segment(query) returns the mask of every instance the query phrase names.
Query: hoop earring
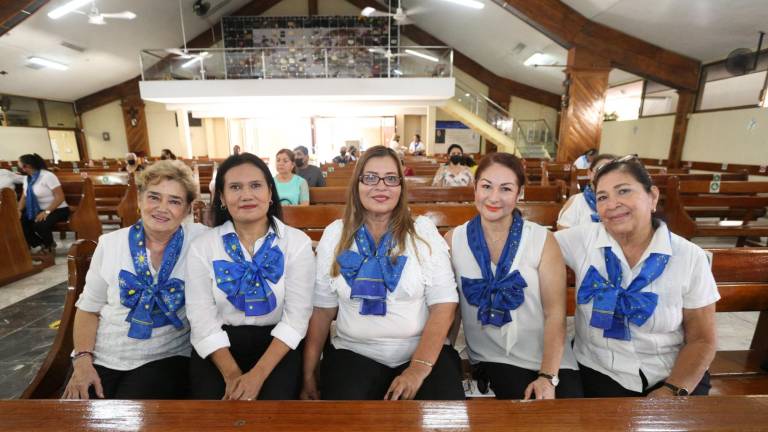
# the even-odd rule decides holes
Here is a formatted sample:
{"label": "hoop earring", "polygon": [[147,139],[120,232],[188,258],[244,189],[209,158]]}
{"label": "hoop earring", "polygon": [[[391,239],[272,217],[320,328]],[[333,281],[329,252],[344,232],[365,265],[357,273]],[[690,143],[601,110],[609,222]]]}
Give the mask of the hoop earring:
{"label": "hoop earring", "polygon": [[221,205],[220,203],[220,208],[224,210],[226,210],[226,205],[222,203]]}

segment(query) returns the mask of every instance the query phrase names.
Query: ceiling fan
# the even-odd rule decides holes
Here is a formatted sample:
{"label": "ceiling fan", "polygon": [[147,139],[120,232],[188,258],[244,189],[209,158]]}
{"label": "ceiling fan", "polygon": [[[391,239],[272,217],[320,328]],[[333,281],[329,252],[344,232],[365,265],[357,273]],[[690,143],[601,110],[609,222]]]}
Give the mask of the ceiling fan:
{"label": "ceiling fan", "polygon": [[[88,19],[88,23],[96,25],[103,25],[108,24],[106,20],[111,19],[132,20],[136,18],[136,13],[129,11],[125,11],[114,13],[101,13],[97,7],[95,0],[84,1],[82,0],[75,0],[49,13],[48,16],[53,19],[57,19],[69,13],[74,13],[86,16]],[[77,9],[83,6],[90,2],[91,6],[90,9],[87,13]]]}
{"label": "ceiling fan", "polygon": [[413,20],[408,17],[410,17],[421,12],[422,8],[414,8],[407,11],[403,8],[400,0],[398,0],[398,4],[394,13],[392,13],[392,3],[390,0],[388,8],[389,12],[380,11],[372,7],[366,7],[361,11],[361,15],[367,17],[389,17],[394,20],[396,25],[406,25],[413,24]]}

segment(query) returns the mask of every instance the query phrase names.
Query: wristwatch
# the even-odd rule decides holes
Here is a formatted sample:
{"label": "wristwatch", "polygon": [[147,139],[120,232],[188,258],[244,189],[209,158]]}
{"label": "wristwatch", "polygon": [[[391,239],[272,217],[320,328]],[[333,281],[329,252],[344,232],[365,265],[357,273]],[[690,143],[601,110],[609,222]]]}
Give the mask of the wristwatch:
{"label": "wristwatch", "polygon": [[49,210],[44,210],[44,212],[46,215],[47,216],[51,214],[51,211]]}
{"label": "wristwatch", "polygon": [[559,378],[557,375],[542,373],[544,372],[539,372],[538,375],[539,377],[543,377],[549,380],[553,387],[557,387],[559,383]]}
{"label": "wristwatch", "polygon": [[672,391],[672,393],[676,396],[687,396],[689,395],[689,391],[685,388],[676,386],[676,385],[667,382],[663,382],[663,387],[665,387]]}

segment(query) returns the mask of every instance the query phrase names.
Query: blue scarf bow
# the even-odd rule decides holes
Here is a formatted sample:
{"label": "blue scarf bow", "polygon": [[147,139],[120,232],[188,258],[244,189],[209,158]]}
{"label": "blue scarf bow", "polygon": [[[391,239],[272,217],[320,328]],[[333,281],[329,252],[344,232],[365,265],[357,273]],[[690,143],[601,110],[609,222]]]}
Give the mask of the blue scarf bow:
{"label": "blue scarf bow", "polygon": [[351,289],[350,299],[363,299],[359,313],[363,315],[386,315],[386,299],[387,291],[394,292],[398,284],[407,259],[405,256],[397,256],[394,261],[389,255],[391,249],[395,246],[391,232],[384,233],[377,248],[367,228],[363,224],[355,234],[355,240],[358,252],[347,250],[340,254],[337,258],[341,274]]}
{"label": "blue scarf bow", "polygon": [[643,325],[653,314],[658,302],[658,294],[649,292],[640,292],[662,274],[671,256],[652,252],[644,262],[639,274],[626,289],[622,289],[622,273],[620,261],[616,255],[612,252],[611,247],[604,247],[604,253],[608,279],[603,278],[594,266],[590,267],[577,293],[577,304],[584,304],[594,299],[590,325],[596,328],[604,329],[604,337],[628,341],[631,339],[628,323],[630,322],[638,326]]}
{"label": "blue scarf bow", "polygon": [[591,216],[592,222],[599,222],[601,221],[600,217],[597,212],[596,203],[596,196],[590,185],[586,185],[583,191],[583,195],[585,200],[592,211],[593,212]]}
{"label": "blue scarf bow", "polygon": [[512,321],[511,310],[517,309],[524,301],[524,293],[523,289],[527,287],[527,283],[518,270],[508,273],[517,253],[520,243],[524,221],[519,212],[514,212],[513,221],[494,275],[491,269],[491,262],[490,253],[485,240],[479,216],[474,217],[467,226],[467,235],[469,246],[482,273],[482,278],[478,279],[461,278],[462,282],[462,291],[469,304],[478,307],[477,318],[484,325],[491,325],[500,327]]}
{"label": "blue scarf bow", "polygon": [[37,215],[41,210],[36,196],[33,189],[33,186],[39,178],[42,171],[38,171],[33,175],[27,176],[27,187],[25,205],[25,213],[26,219],[34,221],[34,220]]}
{"label": "blue scarf bow", "polygon": [[128,337],[139,339],[150,339],[153,328],[160,327],[171,324],[177,329],[181,329],[185,326],[175,313],[185,304],[184,289],[184,282],[178,278],[169,278],[181,254],[184,236],[182,227],[177,230],[164,250],[162,263],[158,275],[158,280],[155,284],[149,268],[150,263],[147,256],[143,224],[141,220],[131,227],[129,234],[129,247],[136,275],[126,270],[121,270],[119,274],[120,303],[130,309],[126,321],[130,323]]}
{"label": "blue scarf bow", "polygon": [[268,282],[277,283],[284,274],[284,255],[277,245],[272,246],[276,236],[274,232],[269,233],[261,246],[254,254],[250,262],[245,259],[237,233],[231,232],[222,236],[223,241],[226,252],[233,261],[217,260],[213,262],[215,276],[217,285],[227,296],[228,301],[239,310],[244,311],[246,316],[260,316],[268,314],[277,308],[277,300]]}

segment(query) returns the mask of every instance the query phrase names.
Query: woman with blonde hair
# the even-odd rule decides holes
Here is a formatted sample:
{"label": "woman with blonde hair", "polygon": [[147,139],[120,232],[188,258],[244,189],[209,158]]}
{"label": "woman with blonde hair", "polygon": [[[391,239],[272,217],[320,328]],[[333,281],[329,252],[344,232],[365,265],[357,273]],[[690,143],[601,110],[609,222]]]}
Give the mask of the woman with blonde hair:
{"label": "woman with blonde hair", "polygon": [[[445,345],[447,333],[454,317],[458,298],[446,243],[430,220],[425,217],[411,218],[406,199],[407,193],[397,152],[383,146],[376,146],[366,151],[356,165],[343,219],[334,222],[326,228],[317,248],[317,276],[315,286],[314,309],[310,322],[304,356],[304,384],[301,397],[308,399],[440,399],[464,399],[458,353],[449,345]],[[324,353],[320,372],[321,390],[317,385],[316,368],[334,317],[336,321],[336,334]]]}
{"label": "woman with blonde hair", "polygon": [[140,220],[134,225],[101,236],[91,262],[83,292],[78,300],[74,328],[73,373],[63,395],[64,399],[87,399],[96,397],[114,399],[177,399],[186,397],[188,377],[188,365],[191,348],[189,340],[190,330],[185,311],[185,262],[190,243],[208,228],[198,224],[182,225],[197,194],[191,170],[180,161],[160,161],[143,171],[138,178]]}

